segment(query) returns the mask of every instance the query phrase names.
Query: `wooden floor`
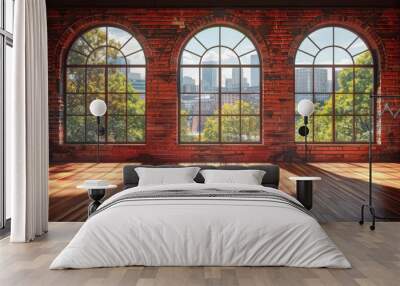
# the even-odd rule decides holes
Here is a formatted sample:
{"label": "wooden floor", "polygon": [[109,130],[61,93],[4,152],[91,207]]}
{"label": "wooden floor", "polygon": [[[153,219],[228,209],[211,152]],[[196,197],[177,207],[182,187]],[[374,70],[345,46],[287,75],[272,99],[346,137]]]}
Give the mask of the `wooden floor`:
{"label": "wooden floor", "polygon": [[[358,221],[360,214],[360,205],[367,199],[368,187],[368,164],[360,163],[313,163],[311,164],[281,164],[281,178],[280,189],[290,194],[295,195],[295,184],[287,178],[293,175],[321,176],[323,180],[314,184],[314,205],[313,212],[320,222],[345,221]],[[120,186],[122,182],[122,170],[124,163],[67,163],[65,164],[54,164],[50,166],[50,192],[49,196],[50,204],[49,213],[50,221],[85,221],[87,214],[87,207],[89,200],[86,191],[76,189],[76,185],[87,179],[105,179]],[[392,217],[400,215],[400,163],[374,163],[374,199],[379,215]],[[118,190],[107,193],[111,195]]]}
{"label": "wooden floor", "polygon": [[78,270],[48,270],[50,263],[69,241],[81,225],[81,223],[54,222],[50,224],[49,233],[31,243],[25,244],[10,244],[7,238],[0,241],[0,286],[18,286],[22,285],[37,286],[55,285],[60,286],[118,285],[155,286],[179,286],[183,285],[198,286],[262,286],[271,285],[306,286],[319,285],[398,286],[399,282],[398,275],[400,271],[400,222],[382,222],[377,224],[377,229],[373,232],[369,230],[367,225],[361,226],[354,222],[325,223],[323,227],[352,264],[353,269],[314,269],[279,267],[137,267],[109,268]]}

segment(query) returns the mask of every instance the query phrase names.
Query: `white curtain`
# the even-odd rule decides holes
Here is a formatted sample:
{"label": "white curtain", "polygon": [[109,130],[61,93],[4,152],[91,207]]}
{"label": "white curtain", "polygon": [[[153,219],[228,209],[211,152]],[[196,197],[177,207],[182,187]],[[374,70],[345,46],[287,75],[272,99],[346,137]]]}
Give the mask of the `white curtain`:
{"label": "white curtain", "polygon": [[6,179],[11,190],[11,233],[10,242],[26,242],[30,241],[46,232],[48,228],[48,71],[47,48],[47,29],[45,0],[16,0],[15,5],[15,19],[14,54],[15,65],[13,75],[14,93],[10,98],[6,98],[6,103],[8,108],[6,116],[7,127],[6,154],[6,162],[9,175]]}

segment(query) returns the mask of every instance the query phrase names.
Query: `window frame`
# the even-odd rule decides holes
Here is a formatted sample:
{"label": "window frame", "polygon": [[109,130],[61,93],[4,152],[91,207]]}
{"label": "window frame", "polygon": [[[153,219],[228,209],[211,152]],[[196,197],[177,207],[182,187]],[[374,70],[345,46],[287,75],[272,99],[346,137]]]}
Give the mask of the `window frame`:
{"label": "window frame", "polygon": [[[367,114],[355,114],[355,95],[368,95],[369,99],[368,103],[370,107],[370,94],[376,94],[378,82],[379,71],[375,51],[360,33],[348,27],[335,24],[327,24],[329,25],[320,26],[312,30],[304,37],[296,48],[293,60],[294,82],[293,80],[294,100],[294,125],[295,129],[294,140],[295,144],[304,144],[304,140],[299,141],[295,139],[298,131],[296,127],[296,121],[299,116],[297,113],[296,94],[311,95],[314,103],[316,95],[332,95],[332,113],[328,114],[312,115],[309,119],[309,125],[312,125],[312,136],[307,138],[307,144],[319,145],[324,145],[335,144],[340,145],[369,144],[369,140],[361,141],[356,141],[356,118],[373,116],[373,143],[376,143],[377,134],[376,133],[377,128],[376,123],[376,112],[377,106],[374,100],[372,110]],[[351,56],[352,64],[334,64],[335,54],[333,49],[332,57],[333,61],[332,64],[314,64],[319,53],[325,49],[336,47],[345,50]],[[352,68],[353,72],[352,80],[353,82],[353,91],[350,93],[341,93],[336,92],[335,72],[336,68]],[[372,69],[372,93],[359,93],[355,91],[355,76],[357,68],[367,68]],[[332,141],[315,141],[315,116],[320,117],[332,117],[331,123],[332,127]],[[315,75],[314,70],[319,68],[330,69],[332,80],[332,92],[315,92]],[[336,140],[336,117],[352,117],[352,141],[342,141]],[[312,92],[296,92],[296,68],[307,68],[312,70]],[[337,93],[339,95],[351,95],[353,99],[352,110],[351,115],[337,115],[335,102]],[[310,37],[311,34],[323,28],[332,28],[332,44],[320,48]],[[346,48],[335,44],[335,35],[334,28],[341,28],[349,31],[357,36]],[[319,50],[314,56],[300,49],[301,44],[308,38]],[[355,64],[354,59],[357,56],[369,51],[371,55],[373,63],[366,65]],[[313,57],[313,64],[296,64],[296,58],[298,50]],[[352,55],[348,50],[358,39],[362,40],[368,49]]]}
{"label": "window frame", "polygon": [[[144,145],[147,141],[147,101],[148,82],[147,78],[148,72],[148,61],[142,44],[128,28],[113,24],[106,23],[98,25],[91,26],[76,35],[66,51],[63,61],[62,77],[63,109],[64,114],[63,121],[64,134],[63,139],[64,144],[71,145],[90,145],[97,144],[97,140],[93,142],[87,140],[87,118],[93,115],[87,113],[88,107],[87,96],[99,94],[104,95],[104,100],[107,105],[107,111],[103,117],[105,131],[104,140],[100,139],[100,144],[107,145]],[[86,57],[86,63],[82,65],[72,64],[68,64],[68,56],[75,42],[88,32],[97,28],[106,28],[106,43],[93,49]],[[107,48],[110,47],[119,51],[132,39],[135,39],[140,45],[141,49],[127,55],[123,54],[125,59],[126,64],[107,64]],[[85,141],[79,141],[69,142],[67,139],[67,118],[73,116],[84,117]],[[84,68],[85,88],[84,92],[67,92],[67,68]],[[108,92],[108,72],[109,68],[126,68],[125,92]],[[109,116],[125,117],[125,141],[108,141],[108,120]],[[128,68],[144,68],[145,72],[145,91],[136,93],[128,93]],[[100,68],[104,69],[104,84],[105,88],[104,92],[87,92],[87,71],[91,68]],[[142,117],[144,124],[144,137],[142,141],[132,142],[128,141],[128,117]],[[73,115],[67,114],[67,94],[80,94],[84,95],[85,102],[84,109],[84,115]],[[130,38],[118,49],[108,44],[108,28],[114,28],[119,29],[130,34]],[[145,101],[144,113],[136,115],[129,115],[127,102],[129,94],[144,95]],[[108,96],[113,94],[125,95],[125,114],[113,114],[109,115],[109,111]],[[106,64],[87,64],[88,60],[94,51],[104,47],[106,50],[105,58]],[[145,62],[144,65],[133,65],[126,62],[127,57],[141,51],[143,52]],[[83,41],[90,47],[86,40]]]}
{"label": "window frame", "polygon": [[[177,140],[179,145],[258,145],[263,144],[263,116],[262,112],[263,108],[263,96],[262,77],[263,73],[262,66],[262,59],[258,47],[248,33],[239,28],[223,24],[216,24],[199,29],[185,41],[180,51],[178,59],[177,78],[178,110],[177,117],[178,117],[177,132],[178,136]],[[200,118],[203,116],[213,116],[218,118],[218,141],[201,141],[201,131],[199,134],[198,141],[185,141],[181,140],[181,99],[183,94],[191,94],[199,96],[199,110],[198,114],[182,115],[185,116],[191,116]],[[217,64],[201,64],[202,59],[207,52],[215,48],[225,48],[230,50],[236,54],[240,64],[221,64],[221,61]],[[182,68],[198,68],[199,72],[199,92],[181,92],[181,72]],[[222,126],[221,122],[223,117],[239,117],[239,141],[226,142],[222,140]],[[242,92],[242,68],[259,68],[259,89],[258,93],[252,92]],[[239,92],[222,92],[222,74],[221,72],[223,68],[239,68]],[[218,92],[201,92],[201,68],[218,68]],[[259,120],[259,141],[242,141],[242,117],[257,117]],[[202,45],[205,50],[199,60],[199,64],[182,64],[182,59],[184,51],[191,52],[185,49],[188,43],[194,38]],[[239,115],[235,114],[221,114],[222,94],[230,94],[239,95]],[[201,94],[213,94],[218,95],[218,115],[201,114]],[[252,95],[259,94],[259,114],[242,114],[241,101],[242,103],[242,94]],[[238,31],[245,36],[232,48],[221,44],[221,28],[229,28]],[[218,44],[207,48],[195,36],[201,32],[211,28],[219,28],[219,40]],[[239,56],[233,49],[239,46],[246,38],[253,44],[254,49]],[[249,64],[242,64],[239,57],[252,53],[257,52],[259,64],[255,65]],[[219,59],[221,59],[221,49],[219,49]],[[200,119],[198,126],[200,132],[201,125]]]}

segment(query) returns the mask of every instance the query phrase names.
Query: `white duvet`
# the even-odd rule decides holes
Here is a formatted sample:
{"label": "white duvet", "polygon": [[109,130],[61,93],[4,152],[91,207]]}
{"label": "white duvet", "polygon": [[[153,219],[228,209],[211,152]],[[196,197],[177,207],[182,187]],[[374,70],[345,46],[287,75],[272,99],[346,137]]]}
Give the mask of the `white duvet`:
{"label": "white duvet", "polygon": [[[106,267],[135,265],[156,266],[280,266],[350,268],[350,264],[313,217],[289,205],[266,201],[261,199],[228,198],[165,198],[122,202],[111,206],[88,219],[68,245],[51,264],[50,269]],[[295,201],[292,197],[278,190],[261,186],[229,184],[181,184],[175,185],[136,187],[120,192],[104,202],[100,208],[131,192],[174,190],[202,190],[211,188],[231,190],[262,190],[280,195]]]}

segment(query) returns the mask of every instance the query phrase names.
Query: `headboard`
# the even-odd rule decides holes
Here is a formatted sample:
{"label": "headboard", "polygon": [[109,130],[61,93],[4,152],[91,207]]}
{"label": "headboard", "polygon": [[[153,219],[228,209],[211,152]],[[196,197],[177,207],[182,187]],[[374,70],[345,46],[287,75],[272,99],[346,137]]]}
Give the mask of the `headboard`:
{"label": "headboard", "polygon": [[[267,187],[278,188],[279,186],[280,171],[279,166],[272,164],[268,164],[264,165],[227,165],[223,166],[203,165],[191,165],[196,166],[202,169],[210,169],[233,170],[244,170],[249,169],[258,170],[262,170],[266,172],[262,180],[262,185]],[[159,168],[184,167],[188,166],[174,165],[161,165],[157,166],[151,165],[126,165],[123,169],[123,188],[125,189],[137,186],[139,181],[139,178],[135,170],[136,167],[155,167]],[[204,178],[199,172],[194,180],[198,183],[204,183]]]}

